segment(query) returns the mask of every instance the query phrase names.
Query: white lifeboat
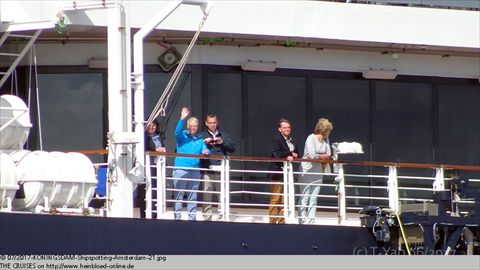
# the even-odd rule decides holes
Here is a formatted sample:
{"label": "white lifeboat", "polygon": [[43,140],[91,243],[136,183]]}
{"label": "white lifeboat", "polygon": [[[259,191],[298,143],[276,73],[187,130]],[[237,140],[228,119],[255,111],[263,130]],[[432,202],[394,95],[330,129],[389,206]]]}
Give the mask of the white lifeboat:
{"label": "white lifeboat", "polygon": [[65,208],[74,208],[87,207],[94,194],[97,182],[93,165],[91,161],[85,155],[78,153],[48,152],[40,151],[34,151],[26,155],[17,163],[17,167],[19,175],[19,181],[23,186],[24,198],[17,196],[13,205],[15,210],[30,210],[35,208],[39,205],[44,207]]}
{"label": "white lifeboat", "polygon": [[23,100],[16,96],[12,95],[0,95],[0,150],[21,150],[28,138],[29,131],[31,127],[29,112],[27,107]]}
{"label": "white lifeboat", "polygon": [[0,153],[0,209],[4,209],[11,210],[11,203],[15,195],[15,193],[19,187],[17,183],[18,176],[17,174],[17,170],[13,161],[11,157],[4,153]]}

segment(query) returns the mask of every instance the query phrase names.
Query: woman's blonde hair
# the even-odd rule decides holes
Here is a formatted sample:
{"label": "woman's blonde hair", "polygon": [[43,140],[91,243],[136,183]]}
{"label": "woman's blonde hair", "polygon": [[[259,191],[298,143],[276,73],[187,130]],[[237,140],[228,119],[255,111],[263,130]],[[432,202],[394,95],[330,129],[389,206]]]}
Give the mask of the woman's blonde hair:
{"label": "woman's blonde hair", "polygon": [[320,118],[317,122],[317,123],[314,130],[314,134],[318,134],[327,135],[333,130],[333,125],[328,119],[324,118]]}

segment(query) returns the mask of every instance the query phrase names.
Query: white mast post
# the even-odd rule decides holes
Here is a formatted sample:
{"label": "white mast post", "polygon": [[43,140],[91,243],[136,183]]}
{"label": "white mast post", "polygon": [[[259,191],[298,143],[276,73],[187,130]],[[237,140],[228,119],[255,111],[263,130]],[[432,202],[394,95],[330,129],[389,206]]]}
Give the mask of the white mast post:
{"label": "white mast post", "polygon": [[[133,64],[134,71],[132,75],[133,81],[132,85],[134,92],[134,131],[136,136],[139,141],[138,147],[136,147],[136,162],[135,166],[140,169],[136,170],[139,178],[144,178],[144,164],[145,160],[144,141],[145,120],[144,119],[144,80],[143,57],[143,39],[152,31],[172,13],[182,4],[198,5],[204,8],[207,6],[208,2],[204,1],[191,1],[185,0],[183,1],[172,1],[144,25],[133,37],[133,58],[134,66]],[[157,181],[161,181],[163,180],[158,178]]]}
{"label": "white mast post", "polygon": [[[109,134],[118,134],[127,133],[132,131],[131,99],[130,64],[130,29],[123,5],[115,5],[115,7],[108,9],[108,98],[108,112]],[[132,148],[134,144],[112,144],[112,138],[110,138],[108,159],[110,168],[110,179],[111,181],[108,195],[109,199],[107,209],[107,215],[114,217],[133,217],[133,188],[132,175],[128,174],[132,166],[133,153]]]}

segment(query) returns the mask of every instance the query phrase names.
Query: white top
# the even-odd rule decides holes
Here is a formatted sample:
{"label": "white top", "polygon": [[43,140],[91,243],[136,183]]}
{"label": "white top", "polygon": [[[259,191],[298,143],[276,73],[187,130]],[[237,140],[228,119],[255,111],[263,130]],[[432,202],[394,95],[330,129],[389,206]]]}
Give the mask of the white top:
{"label": "white top", "polygon": [[[320,140],[316,138],[314,134],[310,134],[307,138],[305,143],[303,159],[317,159],[322,154],[327,154],[331,155],[331,150],[327,139]],[[301,162],[303,172],[309,171],[323,172],[322,168],[321,163]]]}

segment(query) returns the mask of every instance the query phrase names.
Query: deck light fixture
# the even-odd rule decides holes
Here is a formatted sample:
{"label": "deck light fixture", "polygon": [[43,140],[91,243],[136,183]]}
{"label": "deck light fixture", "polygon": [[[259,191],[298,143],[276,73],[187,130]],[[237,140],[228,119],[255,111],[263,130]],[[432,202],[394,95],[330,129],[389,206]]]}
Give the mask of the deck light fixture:
{"label": "deck light fixture", "polygon": [[242,62],[241,68],[246,71],[257,71],[272,72],[276,70],[277,64],[275,61],[260,61],[262,60],[256,61],[252,60],[248,60],[243,63]]}
{"label": "deck light fixture", "polygon": [[392,70],[378,69],[369,69],[367,70],[363,70],[362,72],[362,76],[366,79],[379,79],[390,80],[395,79],[398,73],[397,70],[393,69]]}
{"label": "deck light fixture", "polygon": [[108,68],[108,60],[103,58],[89,58],[87,62],[88,68],[93,69],[104,69]]}

